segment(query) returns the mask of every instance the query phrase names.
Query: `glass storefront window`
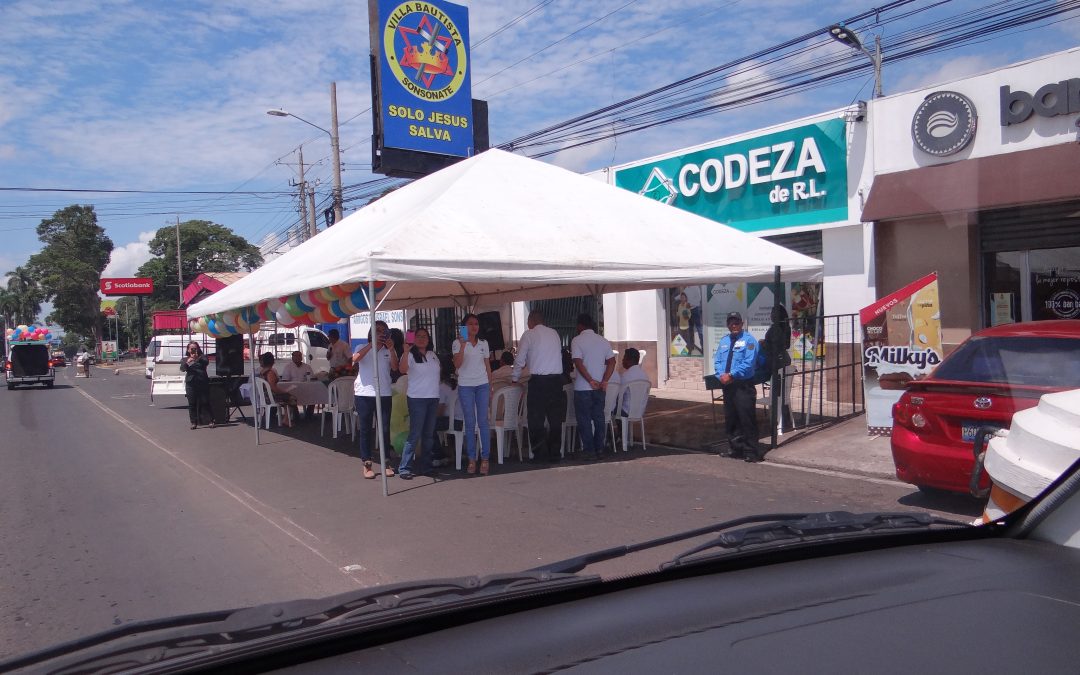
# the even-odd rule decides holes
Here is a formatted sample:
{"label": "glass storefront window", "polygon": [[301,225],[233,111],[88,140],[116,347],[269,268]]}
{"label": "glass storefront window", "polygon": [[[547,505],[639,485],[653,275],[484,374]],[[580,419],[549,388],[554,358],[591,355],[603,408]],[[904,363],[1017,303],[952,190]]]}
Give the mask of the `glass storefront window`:
{"label": "glass storefront window", "polygon": [[1080,318],[1080,246],[1026,251],[1010,251],[988,254],[986,260],[986,287],[987,325],[993,325],[1022,321]]}
{"label": "glass storefront window", "polygon": [[1023,295],[1021,285],[1025,253],[1021,251],[1009,251],[988,254],[988,297],[989,303],[988,322],[990,326],[1016,322],[1021,320],[1020,299]]}
{"label": "glass storefront window", "polygon": [[1031,315],[1033,320],[1072,319],[1080,317],[1080,247],[1030,251],[1028,261],[1031,278]]}

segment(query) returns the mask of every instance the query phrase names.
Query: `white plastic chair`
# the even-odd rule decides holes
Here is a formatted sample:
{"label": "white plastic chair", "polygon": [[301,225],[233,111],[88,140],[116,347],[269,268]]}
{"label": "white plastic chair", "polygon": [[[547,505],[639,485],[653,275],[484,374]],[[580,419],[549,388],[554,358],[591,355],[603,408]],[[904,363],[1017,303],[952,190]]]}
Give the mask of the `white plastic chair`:
{"label": "white plastic chair", "polygon": [[[560,456],[565,457],[567,452],[573,453],[577,444],[577,425],[576,414],[574,404],[574,388],[573,384],[568,384],[563,387],[567,399],[564,421],[562,425],[562,433],[560,451]],[[569,439],[569,448],[567,451],[567,442]]]}
{"label": "white plastic chair", "polygon": [[353,378],[338,378],[329,384],[329,404],[322,407],[320,414],[320,436],[324,435],[325,418],[326,414],[331,414],[332,434],[333,438],[337,439],[344,418],[353,440],[355,440],[356,425],[353,416],[355,401],[353,394],[353,388],[354,382]]}
{"label": "white plastic chair", "polygon": [[611,434],[613,451],[617,449],[616,445],[614,427],[616,414],[617,416],[619,412],[619,408],[622,396],[622,388],[620,384],[609,382],[605,394],[605,401],[604,410],[606,422]]}
{"label": "white plastic chair", "polygon": [[263,413],[264,421],[264,428],[269,429],[270,425],[271,413],[278,410],[278,422],[280,427],[281,421],[281,414],[279,410],[281,406],[274,400],[273,393],[268,382],[264,379],[260,377],[255,377],[254,382],[256,390],[260,398],[259,405]]}
{"label": "white plastic chair", "polygon": [[627,407],[627,415],[620,414],[619,419],[621,423],[623,450],[627,452],[632,441],[630,435],[633,430],[633,422],[639,422],[641,430],[642,449],[647,449],[644,422],[644,415],[647,405],[651,388],[651,383],[647,381],[636,381],[625,384],[624,390],[628,392]]}
{"label": "white plastic chair", "polygon": [[523,461],[522,438],[519,432],[520,403],[524,395],[524,387],[516,383],[499,388],[492,397],[490,409],[490,428],[496,435],[496,444],[499,464],[503,464],[505,451],[509,449],[507,434],[513,433],[518,447],[519,461]]}
{"label": "white plastic chair", "polygon": [[[793,365],[788,365],[781,371],[782,389],[783,394],[780,403],[782,412],[786,406],[790,410],[790,400],[791,388],[795,378],[793,376],[800,371]],[[767,413],[771,405],[771,393],[768,387],[764,385],[762,387],[762,395],[758,398],[757,402],[764,406]],[[783,429],[783,413],[777,416],[777,432],[778,436],[782,435]]]}

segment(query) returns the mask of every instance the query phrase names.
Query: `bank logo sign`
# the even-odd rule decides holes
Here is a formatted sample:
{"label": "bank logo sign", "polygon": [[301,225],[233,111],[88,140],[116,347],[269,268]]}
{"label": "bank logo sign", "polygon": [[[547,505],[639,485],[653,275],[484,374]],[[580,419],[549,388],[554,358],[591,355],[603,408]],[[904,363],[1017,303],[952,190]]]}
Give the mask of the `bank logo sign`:
{"label": "bank logo sign", "polygon": [[938,91],[927,96],[913,114],[911,132],[914,143],[922,150],[928,154],[936,156],[947,156],[957,153],[969,144],[975,136],[977,125],[977,114],[974,104],[964,95],[949,91]]}
{"label": "bank logo sign", "polygon": [[379,0],[379,24],[381,31],[380,113],[383,129],[383,146],[445,155],[470,156],[473,143],[470,62],[468,47],[468,11],[465,7],[446,2],[407,2]]}
{"label": "bank logo sign", "polygon": [[837,119],[794,128],[729,144],[715,146],[656,161],[620,168],[615,173],[616,186],[748,232],[841,221],[848,219],[846,123]]}

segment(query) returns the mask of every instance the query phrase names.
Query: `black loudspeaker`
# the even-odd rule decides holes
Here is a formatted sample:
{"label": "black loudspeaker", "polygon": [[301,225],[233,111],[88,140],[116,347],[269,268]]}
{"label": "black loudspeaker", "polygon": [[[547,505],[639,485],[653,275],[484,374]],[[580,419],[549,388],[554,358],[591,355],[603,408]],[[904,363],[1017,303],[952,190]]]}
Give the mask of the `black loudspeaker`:
{"label": "black loudspeaker", "polygon": [[505,349],[505,346],[502,329],[501,316],[498,311],[492,311],[479,314],[479,338],[485,340],[488,344],[490,350],[495,351]]}
{"label": "black loudspeaker", "polygon": [[244,362],[243,355],[244,335],[236,335],[231,337],[216,339],[216,375],[220,377],[242,376],[244,372]]}

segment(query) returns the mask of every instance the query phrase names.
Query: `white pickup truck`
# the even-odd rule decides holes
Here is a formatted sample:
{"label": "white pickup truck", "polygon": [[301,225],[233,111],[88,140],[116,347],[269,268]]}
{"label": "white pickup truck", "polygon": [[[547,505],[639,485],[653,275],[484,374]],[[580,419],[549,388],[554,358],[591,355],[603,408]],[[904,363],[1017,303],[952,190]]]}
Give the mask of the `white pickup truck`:
{"label": "white pickup truck", "polygon": [[[159,396],[185,396],[184,375],[180,370],[180,365],[186,353],[186,345],[193,340],[201,345],[204,352],[213,363],[216,355],[216,343],[214,339],[202,334],[188,335],[160,335],[152,338],[147,349],[146,376],[151,379],[151,403]],[[327,359],[328,337],[321,330],[308,326],[286,329],[270,325],[257,333],[255,356],[257,362],[260,355],[267,352],[274,354],[276,361],[275,367],[279,370],[290,360],[293,351],[300,351],[304,359],[316,374],[330,370]],[[250,361],[246,359],[243,372],[245,377],[250,376]],[[215,371],[212,363],[209,374],[214,377]]]}

